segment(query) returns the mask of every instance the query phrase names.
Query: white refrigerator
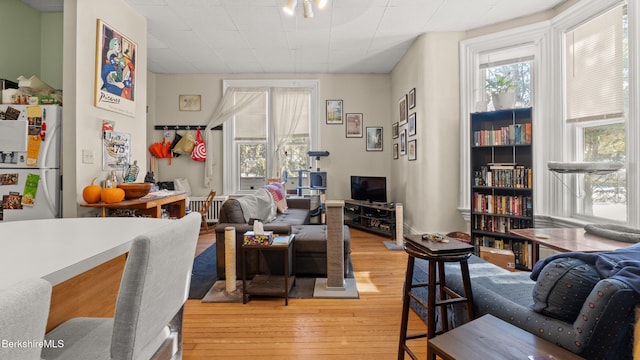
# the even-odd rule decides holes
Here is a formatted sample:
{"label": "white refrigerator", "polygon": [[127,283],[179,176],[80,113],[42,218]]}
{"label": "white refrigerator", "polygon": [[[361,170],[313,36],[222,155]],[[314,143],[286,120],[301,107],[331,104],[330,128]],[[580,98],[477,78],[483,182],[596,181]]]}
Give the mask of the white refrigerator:
{"label": "white refrigerator", "polygon": [[34,106],[22,105],[0,104],[0,221],[8,221],[55,218],[60,217],[62,212],[61,180],[61,145],[62,107],[55,105],[40,105]]}

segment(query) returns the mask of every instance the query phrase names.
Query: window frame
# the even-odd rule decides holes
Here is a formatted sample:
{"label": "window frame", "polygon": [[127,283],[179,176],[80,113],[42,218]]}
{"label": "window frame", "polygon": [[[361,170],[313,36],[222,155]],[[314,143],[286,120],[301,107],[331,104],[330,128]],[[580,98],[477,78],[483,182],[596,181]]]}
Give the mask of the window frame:
{"label": "window frame", "polygon": [[[627,221],[617,221],[609,218],[593,216],[584,213],[580,207],[581,201],[576,197],[582,197],[586,192],[583,177],[589,175],[585,174],[577,174],[570,177],[564,176],[562,179],[570,190],[566,201],[568,207],[569,217],[592,223],[597,222],[601,223],[608,222],[622,224],[626,224]],[[627,124],[625,118],[612,118],[608,119],[595,120],[580,122],[570,122],[565,125],[567,132],[567,137],[564,141],[569,153],[575,156],[575,161],[586,161],[583,156],[584,136],[586,128],[594,128],[602,126],[623,123]],[[628,221],[628,208],[625,216]],[[624,168],[626,172],[626,163]],[[624,132],[628,132],[626,128]]]}
{"label": "window frame", "polygon": [[[575,155],[578,151],[580,132],[588,124],[565,123],[564,106],[564,65],[565,33],[590,20],[626,2],[622,0],[583,1],[554,18],[552,25],[552,31],[555,36],[552,63],[556,69],[555,86],[562,89],[560,100],[556,101],[554,118],[559,120],[553,125],[557,128],[561,126],[561,131],[557,132],[552,141],[563,144],[564,150],[552,153],[558,159],[563,159],[567,161],[576,160]],[[601,222],[615,223],[635,227],[640,226],[640,202],[636,196],[627,196],[627,206],[626,221],[617,221],[606,218],[589,216],[578,212],[577,203],[571,196],[576,196],[574,192],[578,189],[577,176],[570,178],[564,174],[564,182],[568,184],[573,191],[566,191],[566,186],[556,179],[555,184],[549,184],[558,195],[555,199],[549,215],[559,222],[570,225],[582,225],[586,223]],[[640,158],[639,146],[630,140],[636,138],[640,135],[640,126],[638,122],[638,104],[630,102],[628,112],[626,116],[626,161],[625,165],[627,185],[626,190],[627,194],[638,194],[640,179],[640,172],[636,164]],[[638,47],[630,46],[638,42],[638,5],[636,0],[628,0],[627,5],[629,24],[628,34],[629,38],[629,64],[638,61]],[[637,70],[630,66],[629,83],[629,99],[638,98],[638,75]],[[592,122],[588,125],[600,125],[617,122],[619,118]],[[564,186],[564,190],[559,189]]]}
{"label": "window frame", "polygon": [[[229,87],[254,88],[275,88],[279,87],[300,88],[306,88],[310,90],[309,143],[309,149],[318,148],[320,143],[320,131],[319,92],[319,80],[223,80],[223,95]],[[223,126],[223,147],[224,151],[223,156],[223,189],[225,194],[238,195],[243,195],[249,193],[255,190],[240,190],[240,183],[238,163],[238,155],[236,143],[231,126]],[[269,156],[272,152],[272,143],[268,138],[270,135],[268,130],[267,141],[267,152],[268,156],[266,165],[267,173],[271,163]],[[267,116],[267,121],[271,120],[271,108],[270,104],[271,98],[269,94],[269,100],[267,104],[268,111]]]}
{"label": "window frame", "polygon": [[[569,159],[569,150],[564,142],[569,128],[564,124],[563,41],[565,31],[622,3],[622,0],[582,0],[548,20],[512,29],[460,41],[460,86],[461,90],[460,119],[461,158],[460,165],[460,211],[466,221],[470,220],[470,196],[469,185],[471,181],[469,156],[470,150],[470,113],[475,112],[478,88],[479,53],[533,43],[535,48],[532,82],[534,160],[535,218],[537,227],[566,226],[583,226],[587,221],[572,217],[571,203],[568,199],[565,185],[547,170],[547,162]],[[630,100],[627,118],[627,194],[640,194],[640,142],[630,140],[640,138],[640,104]],[[627,9],[629,24],[629,64],[637,64],[640,59],[638,43],[640,39],[639,25],[640,15],[638,0],[627,0]],[[627,196],[627,226],[640,227],[640,196]],[[640,75],[637,67],[631,66],[629,70],[629,99],[638,99],[640,95]]]}
{"label": "window frame", "polygon": [[[470,156],[470,114],[478,110],[477,103],[484,101],[485,85],[484,71],[480,68],[481,58],[491,51],[502,52],[510,48],[515,49],[529,47],[529,56],[533,56],[531,63],[531,104],[533,111],[532,115],[534,120],[544,118],[549,109],[544,105],[548,103],[545,99],[553,96],[547,93],[539,94],[539,89],[549,88],[550,79],[548,75],[548,62],[544,61],[545,50],[550,46],[549,22],[541,22],[513,29],[461,41],[460,46],[460,86],[461,90],[460,115],[460,137],[461,148],[460,171],[461,177],[459,193],[460,203],[459,208],[465,221],[470,221],[470,208],[471,198],[469,188],[471,183]],[[534,186],[542,182],[545,176],[538,171],[534,171]],[[543,163],[542,159],[534,154],[534,168],[539,168]],[[536,123],[533,127],[533,139],[540,138],[539,127]],[[544,202],[536,197],[534,207],[540,210]],[[514,50],[515,58],[523,56],[521,50]]]}

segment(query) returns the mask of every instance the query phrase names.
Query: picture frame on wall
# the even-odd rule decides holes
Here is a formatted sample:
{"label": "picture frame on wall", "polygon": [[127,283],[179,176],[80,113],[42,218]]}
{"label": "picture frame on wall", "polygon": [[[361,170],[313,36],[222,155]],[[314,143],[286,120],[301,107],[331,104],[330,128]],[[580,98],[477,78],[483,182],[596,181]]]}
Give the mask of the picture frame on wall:
{"label": "picture frame on wall", "polygon": [[400,150],[400,155],[406,155],[407,141],[407,129],[405,128],[401,130],[400,135],[400,146],[399,144]]}
{"label": "picture frame on wall", "polygon": [[366,127],[366,151],[383,151],[383,127]]}
{"label": "picture frame on wall", "polygon": [[405,94],[399,99],[398,103],[399,125],[402,125],[406,123],[408,118],[407,99],[407,95]]}
{"label": "picture frame on wall", "polygon": [[400,123],[396,122],[392,124],[392,138],[396,139],[397,138],[399,137],[399,124]]}
{"label": "picture frame on wall", "polygon": [[399,157],[399,148],[398,143],[394,143],[393,146],[393,159],[398,159]]}
{"label": "picture frame on wall", "polygon": [[416,135],[416,114],[415,112],[409,115],[408,124],[408,134],[409,136],[413,136]]}
{"label": "picture frame on wall", "polygon": [[414,138],[413,140],[408,141],[407,148],[408,146],[408,159],[409,161],[413,161],[417,159],[417,142]]}
{"label": "picture frame on wall", "polygon": [[179,111],[201,111],[201,95],[179,95]]}
{"label": "picture frame on wall", "polygon": [[363,137],[363,113],[346,113],[345,120],[346,118],[346,138],[359,138]]}
{"label": "picture frame on wall", "polygon": [[417,89],[413,88],[409,91],[408,98],[408,107],[409,109],[413,109],[415,107],[416,103],[416,90]]}
{"label": "picture frame on wall", "polygon": [[95,107],[115,112],[129,116],[135,117],[136,62],[137,46],[135,42],[100,19],[97,19],[96,60],[94,102]]}
{"label": "picture frame on wall", "polygon": [[326,100],[326,124],[343,124],[343,100]]}

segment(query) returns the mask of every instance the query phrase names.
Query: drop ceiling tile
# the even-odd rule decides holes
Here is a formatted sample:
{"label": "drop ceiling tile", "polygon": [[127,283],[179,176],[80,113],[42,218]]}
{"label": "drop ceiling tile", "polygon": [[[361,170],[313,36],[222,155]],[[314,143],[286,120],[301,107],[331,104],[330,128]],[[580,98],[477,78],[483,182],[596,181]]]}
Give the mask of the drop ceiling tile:
{"label": "drop ceiling tile", "polygon": [[[124,0],[134,9],[147,19],[147,44],[149,51],[148,62],[150,71],[167,72],[184,72],[189,69],[238,72],[242,69],[250,73],[282,71],[293,66],[295,72],[306,71],[381,72],[390,71],[415,38],[426,32],[449,31],[464,31],[547,10],[568,0],[331,0],[323,11],[314,7],[314,18],[303,18],[302,0],[298,1],[294,17],[288,16],[281,10],[288,0]],[[51,7],[62,7],[64,0],[22,0],[37,9],[48,12]],[[283,54],[289,54],[293,63],[281,61]],[[270,49],[283,52],[267,54]],[[219,54],[220,60],[212,61]]]}
{"label": "drop ceiling tile", "polygon": [[226,63],[212,60],[208,61],[195,61],[191,64],[198,69],[197,73],[206,73],[210,74],[221,73],[226,73],[230,72],[230,70]]}
{"label": "drop ceiling tile", "polygon": [[245,62],[249,59],[252,61],[255,59],[255,55],[251,49],[238,49],[233,48],[229,49],[216,49],[216,52],[221,59],[227,63],[232,63],[236,61]]}
{"label": "drop ceiling tile", "polygon": [[210,47],[227,49],[236,48],[240,49],[243,48],[251,48],[250,44],[245,40],[245,36],[238,31],[207,31],[202,33],[204,38],[206,42]]}
{"label": "drop ceiling tile", "polygon": [[236,30],[237,28],[235,24],[230,17],[229,17],[225,8],[221,6],[209,6],[205,7],[185,6],[180,6],[174,10],[181,18],[190,19],[189,23],[193,28],[207,31],[222,30]]}
{"label": "drop ceiling tile", "polygon": [[[282,30],[281,14],[281,10],[275,7],[240,7],[230,6],[226,8],[231,19],[240,30],[251,30],[255,31],[274,30]],[[282,16],[286,16],[283,13]]]}
{"label": "drop ceiling tile", "polygon": [[230,68],[232,73],[257,73],[264,72],[259,62],[255,61],[246,61],[248,62],[240,61],[236,61],[228,64],[229,68]]}
{"label": "drop ceiling tile", "polygon": [[252,48],[264,48],[287,49],[289,48],[289,44],[286,35],[284,31],[270,31],[272,30],[258,32],[254,31],[248,30],[243,32],[244,37]]}

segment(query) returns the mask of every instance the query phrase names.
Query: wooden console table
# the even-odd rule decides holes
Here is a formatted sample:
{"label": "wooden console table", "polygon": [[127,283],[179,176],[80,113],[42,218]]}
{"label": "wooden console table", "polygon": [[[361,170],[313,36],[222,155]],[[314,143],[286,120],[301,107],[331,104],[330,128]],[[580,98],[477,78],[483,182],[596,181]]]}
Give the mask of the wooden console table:
{"label": "wooden console table", "polygon": [[609,239],[588,233],[582,228],[529,228],[525,229],[514,229],[510,231],[511,233],[525,238],[533,242],[533,247],[532,255],[534,264],[539,260],[539,244],[561,252],[571,252],[578,251],[583,252],[606,251],[610,251],[630,246],[632,243],[623,242]]}
{"label": "wooden console table", "polygon": [[186,209],[185,201],[186,197],[186,192],[168,191],[158,191],[137,199],[126,200],[116,203],[109,204],[101,202],[93,204],[80,204],[84,207],[101,208],[101,217],[106,217],[106,209],[134,209],[139,213],[155,218],[162,218],[162,206],[165,205],[177,206],[177,217],[181,218],[185,215]]}

